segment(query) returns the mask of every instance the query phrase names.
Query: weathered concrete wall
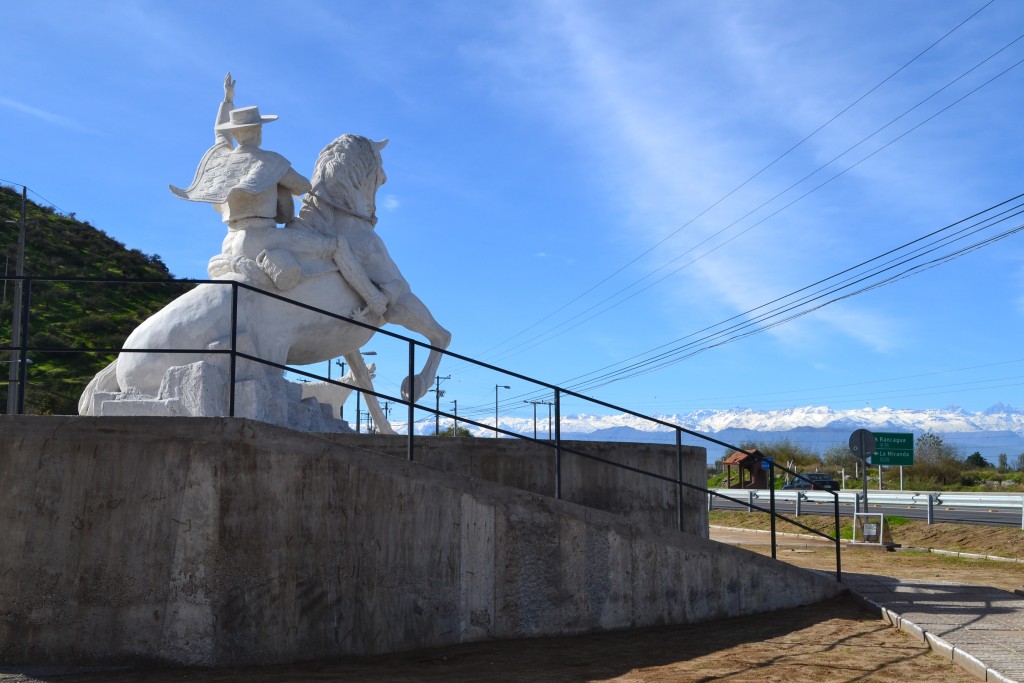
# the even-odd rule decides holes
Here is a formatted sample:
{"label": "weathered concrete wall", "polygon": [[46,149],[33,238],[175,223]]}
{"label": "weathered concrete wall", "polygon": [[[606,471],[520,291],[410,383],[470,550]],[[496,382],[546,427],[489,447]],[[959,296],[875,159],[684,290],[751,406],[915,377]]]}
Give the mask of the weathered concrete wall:
{"label": "weathered concrete wall", "polygon": [[1,417],[0,422],[0,663],[121,662],[133,658],[216,665],[376,653],[489,638],[532,636],[705,620],[815,602],[839,591],[833,581],[751,553],[661,527],[625,520],[615,515],[259,423],[221,418],[161,418]]}
{"label": "weathered concrete wall", "polygon": [[[562,499],[618,514],[630,520],[679,529],[677,485],[613,466],[570,452],[574,451],[675,479],[680,469],[676,446],[642,443],[563,441],[562,468]],[[442,438],[423,437],[415,439],[414,454],[416,462],[447,471],[481,478],[547,496],[555,496],[555,449],[551,446],[518,439]],[[402,436],[330,434],[324,436],[332,441],[402,458],[407,457],[407,438]],[[708,514],[705,494],[683,487],[683,531],[708,538]],[[685,445],[682,449],[682,481],[702,487],[706,485],[706,450]]]}

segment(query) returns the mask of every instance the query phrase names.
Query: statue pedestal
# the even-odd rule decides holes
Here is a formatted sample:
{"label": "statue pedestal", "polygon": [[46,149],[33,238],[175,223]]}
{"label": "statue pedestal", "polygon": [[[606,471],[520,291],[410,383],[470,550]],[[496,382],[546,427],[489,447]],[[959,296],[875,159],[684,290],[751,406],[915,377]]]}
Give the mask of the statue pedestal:
{"label": "statue pedestal", "polygon": [[[93,397],[93,414],[98,416],[199,417],[226,417],[230,413],[227,374],[218,362],[200,361],[188,365],[171,367],[166,371],[157,396],[150,396],[136,392],[97,392]],[[234,416],[252,419],[299,431],[314,432],[347,433],[353,431],[346,422],[336,416],[350,390],[325,383],[305,384],[290,382],[282,378],[246,377],[235,381],[235,403]]]}

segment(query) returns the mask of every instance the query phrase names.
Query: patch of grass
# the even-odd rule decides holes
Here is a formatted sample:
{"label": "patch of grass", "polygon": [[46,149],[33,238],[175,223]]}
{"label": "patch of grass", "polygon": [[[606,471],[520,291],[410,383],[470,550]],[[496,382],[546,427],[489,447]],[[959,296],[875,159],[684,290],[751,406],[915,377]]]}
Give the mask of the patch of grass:
{"label": "patch of grass", "polygon": [[912,520],[908,518],[899,516],[887,516],[886,519],[891,528],[899,527],[911,523]]}

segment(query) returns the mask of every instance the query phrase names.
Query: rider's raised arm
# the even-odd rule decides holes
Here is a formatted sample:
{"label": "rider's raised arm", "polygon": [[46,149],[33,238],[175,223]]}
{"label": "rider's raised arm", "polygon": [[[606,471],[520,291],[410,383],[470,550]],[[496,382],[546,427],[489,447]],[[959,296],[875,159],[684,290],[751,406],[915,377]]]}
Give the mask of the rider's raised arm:
{"label": "rider's raised arm", "polygon": [[231,143],[231,138],[230,134],[216,130],[218,126],[229,121],[229,116],[230,112],[234,107],[233,99],[235,84],[237,82],[231,79],[231,73],[228,72],[224,80],[224,99],[218,107],[217,118],[215,124],[215,144],[220,143]]}

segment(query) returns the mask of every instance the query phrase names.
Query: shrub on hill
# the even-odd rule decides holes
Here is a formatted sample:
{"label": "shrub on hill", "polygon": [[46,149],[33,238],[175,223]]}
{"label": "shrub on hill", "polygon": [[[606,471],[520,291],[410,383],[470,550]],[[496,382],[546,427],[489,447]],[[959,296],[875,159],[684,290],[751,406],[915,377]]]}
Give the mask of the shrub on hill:
{"label": "shrub on hill", "polygon": [[[41,280],[32,282],[28,344],[32,347],[118,349],[135,326],[189,288],[185,283],[134,284],[120,283],[83,283]],[[129,248],[94,227],[29,200],[26,219],[25,273],[34,277],[71,277],[169,280],[173,277],[160,257]],[[31,364],[26,389],[26,412],[40,414],[76,414],[79,394],[93,375],[113,360],[115,353],[36,351],[30,353]],[[14,273],[22,196],[11,188],[0,186],[0,246],[9,275]],[[12,346],[11,327],[15,289],[14,282],[5,280],[0,307],[0,345]],[[7,408],[7,371],[0,373],[0,410]],[[0,352],[6,362],[7,353]]]}

